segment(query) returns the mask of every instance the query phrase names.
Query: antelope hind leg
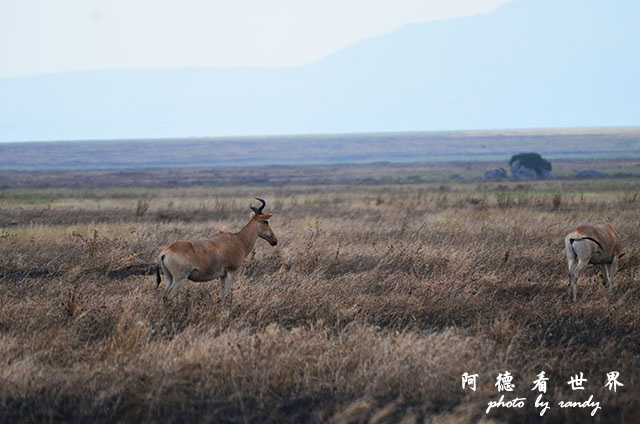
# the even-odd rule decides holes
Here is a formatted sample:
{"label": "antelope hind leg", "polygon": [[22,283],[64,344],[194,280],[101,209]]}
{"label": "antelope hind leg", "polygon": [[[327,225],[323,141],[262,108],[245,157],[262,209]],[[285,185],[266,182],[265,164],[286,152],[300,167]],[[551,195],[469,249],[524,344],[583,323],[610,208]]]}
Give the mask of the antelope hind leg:
{"label": "antelope hind leg", "polygon": [[577,265],[574,269],[573,273],[570,274],[570,283],[571,287],[570,288],[572,292],[573,298],[574,303],[577,298],[577,288],[576,288],[579,275],[588,265],[588,262],[580,260]]}
{"label": "antelope hind leg", "polygon": [[[577,276],[575,274],[575,270],[578,264],[578,260],[577,255],[573,248],[568,240],[565,240],[565,247],[567,259],[568,266],[568,270],[569,278],[567,290],[567,295],[570,299],[571,295],[572,287],[574,287],[574,292],[575,292],[574,281],[574,276],[577,280]],[[575,298],[575,293],[573,297]]]}
{"label": "antelope hind leg", "polygon": [[576,289],[575,287],[575,283],[577,279],[576,269],[578,265],[575,254],[571,255],[567,254],[568,258],[569,278],[567,290],[567,296],[571,299],[572,290],[573,288],[573,297],[575,302],[575,293]]}
{"label": "antelope hind leg", "polygon": [[167,292],[168,298],[171,299],[175,298],[175,297],[180,289],[188,279],[184,278],[179,280],[174,280],[174,282],[171,286]]}
{"label": "antelope hind leg", "polygon": [[164,275],[166,280],[165,293],[167,293],[170,288],[173,284],[173,277],[171,273],[170,273],[163,260],[160,260],[160,266]]}

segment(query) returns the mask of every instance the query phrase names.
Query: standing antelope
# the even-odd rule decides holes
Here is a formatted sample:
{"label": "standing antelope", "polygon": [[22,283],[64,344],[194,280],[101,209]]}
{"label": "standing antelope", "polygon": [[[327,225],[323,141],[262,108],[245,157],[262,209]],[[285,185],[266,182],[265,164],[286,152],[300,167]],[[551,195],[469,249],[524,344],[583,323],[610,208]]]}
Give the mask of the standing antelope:
{"label": "standing antelope", "polygon": [[266,202],[259,198],[255,198],[263,204],[258,208],[250,204],[250,208],[254,213],[249,221],[239,233],[222,232],[206,240],[188,241],[181,241],[175,242],[160,252],[159,261],[159,266],[156,271],[157,281],[156,289],[161,282],[160,267],[168,281],[164,292],[172,299],[186,281],[203,282],[219,278],[222,300],[230,294],[234,277],[236,273],[246,256],[251,252],[258,237],[265,239],[274,247],[277,243],[277,239],[270,226],[268,220],[272,215],[263,213]]}
{"label": "standing antelope", "polygon": [[565,248],[568,260],[569,276],[569,282],[568,295],[570,296],[572,290],[574,302],[576,299],[576,286],[578,278],[578,274],[586,268],[588,264],[601,265],[602,272],[609,289],[612,291],[617,260],[624,255],[621,240],[615,229],[608,222],[594,225],[588,224],[578,226],[565,237]]}

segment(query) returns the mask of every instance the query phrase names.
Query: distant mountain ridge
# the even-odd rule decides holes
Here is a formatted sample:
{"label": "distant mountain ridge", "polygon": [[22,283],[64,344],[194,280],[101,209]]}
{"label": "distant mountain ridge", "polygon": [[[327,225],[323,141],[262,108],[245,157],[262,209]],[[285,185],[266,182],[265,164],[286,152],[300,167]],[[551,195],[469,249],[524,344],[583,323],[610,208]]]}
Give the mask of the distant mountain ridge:
{"label": "distant mountain ridge", "polygon": [[636,53],[640,44],[640,2],[625,0],[606,2],[591,0],[514,0],[488,14],[436,22],[408,25],[389,34],[361,42],[307,66],[297,68],[118,70],[75,72],[53,75],[0,79],[0,141],[104,139],[279,134],[304,134],[512,128],[608,127],[640,125],[640,59]]}

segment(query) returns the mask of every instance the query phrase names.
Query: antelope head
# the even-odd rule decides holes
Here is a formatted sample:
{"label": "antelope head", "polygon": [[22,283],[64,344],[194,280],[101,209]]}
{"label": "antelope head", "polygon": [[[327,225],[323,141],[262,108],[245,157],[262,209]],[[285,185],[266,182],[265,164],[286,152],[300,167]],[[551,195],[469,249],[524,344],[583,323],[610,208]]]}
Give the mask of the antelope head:
{"label": "antelope head", "polygon": [[250,204],[250,208],[254,213],[252,219],[257,222],[257,236],[269,242],[271,246],[277,245],[277,239],[274,233],[269,224],[269,220],[272,216],[272,214],[264,214],[263,210],[266,205],[266,203],[263,199],[257,198],[255,199],[261,202],[261,207],[256,207]]}

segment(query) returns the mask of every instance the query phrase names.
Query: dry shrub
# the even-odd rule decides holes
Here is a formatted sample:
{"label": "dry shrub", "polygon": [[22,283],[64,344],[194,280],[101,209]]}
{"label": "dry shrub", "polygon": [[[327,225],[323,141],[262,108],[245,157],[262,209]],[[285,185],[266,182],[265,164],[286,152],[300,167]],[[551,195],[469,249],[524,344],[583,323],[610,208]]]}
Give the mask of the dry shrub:
{"label": "dry shrub", "polygon": [[136,203],[136,209],[135,214],[138,218],[144,216],[149,209],[150,205],[150,201],[147,199],[138,199]]}

